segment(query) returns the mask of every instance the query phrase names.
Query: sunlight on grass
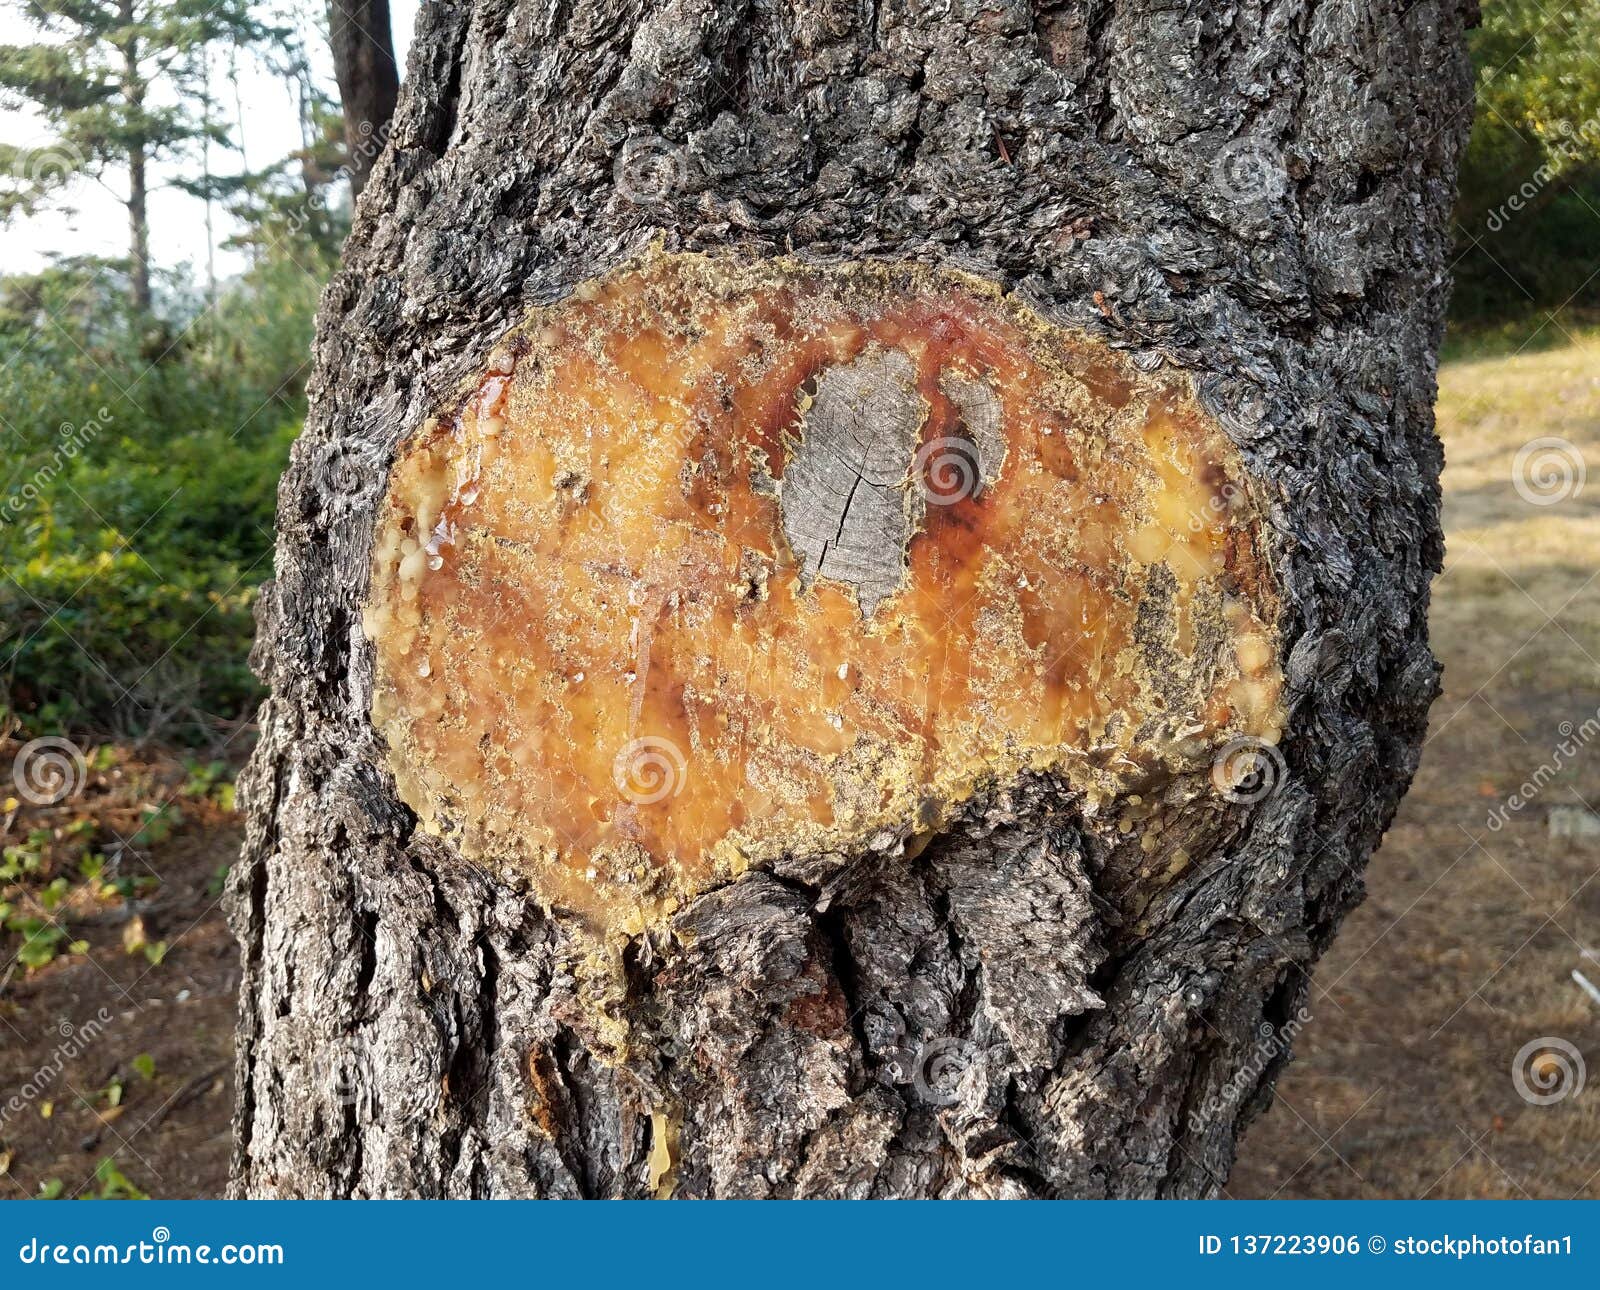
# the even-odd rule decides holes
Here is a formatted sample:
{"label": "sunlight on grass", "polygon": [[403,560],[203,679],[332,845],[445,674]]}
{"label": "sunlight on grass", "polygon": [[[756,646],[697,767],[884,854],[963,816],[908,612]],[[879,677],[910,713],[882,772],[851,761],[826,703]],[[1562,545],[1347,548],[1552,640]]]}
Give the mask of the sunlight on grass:
{"label": "sunlight on grass", "polygon": [[1600,549],[1600,332],[1589,330],[1561,348],[1447,362],[1441,369],[1437,423],[1446,448],[1444,519],[1447,541],[1445,572],[1435,584],[1432,621],[1435,649],[1447,667],[1465,674],[1452,676],[1451,690],[1470,677],[1473,689],[1503,668],[1513,684],[1553,690],[1600,681],[1600,596],[1595,590],[1596,551]]}

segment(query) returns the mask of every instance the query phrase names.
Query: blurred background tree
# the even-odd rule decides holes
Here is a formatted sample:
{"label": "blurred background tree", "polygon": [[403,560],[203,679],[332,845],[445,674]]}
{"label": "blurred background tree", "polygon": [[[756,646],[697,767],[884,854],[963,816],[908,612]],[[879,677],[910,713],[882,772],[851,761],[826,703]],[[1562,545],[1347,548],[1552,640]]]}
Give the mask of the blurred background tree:
{"label": "blurred background tree", "polygon": [[1458,252],[1453,313],[1458,330],[1527,329],[1529,317],[1566,306],[1563,318],[1579,319],[1600,304],[1600,0],[1569,0],[1560,6],[1534,0],[1488,0],[1473,46],[1477,75],[1477,119],[1463,171],[1457,213]]}
{"label": "blurred background tree", "polygon": [[[30,0],[19,8],[43,39],[33,44],[0,46],[0,91],[35,108],[56,133],[52,145],[39,150],[0,146],[0,166],[10,173],[12,185],[0,198],[0,215],[36,212],[43,203],[57,198],[80,175],[105,185],[110,172],[120,172],[129,222],[128,280],[131,306],[141,314],[151,309],[148,202],[150,164],[158,159],[189,158],[202,139],[226,146],[229,136],[201,114],[211,45],[224,41],[246,46],[283,34],[253,17],[245,0]],[[171,92],[171,102],[153,103],[150,92],[157,81]]]}
{"label": "blurred background tree", "polygon": [[381,130],[392,116],[398,96],[399,76],[392,46],[391,21],[388,0],[331,0],[328,6],[329,37],[343,109],[345,138],[350,157],[350,183],[353,197],[359,197],[381,145]]}

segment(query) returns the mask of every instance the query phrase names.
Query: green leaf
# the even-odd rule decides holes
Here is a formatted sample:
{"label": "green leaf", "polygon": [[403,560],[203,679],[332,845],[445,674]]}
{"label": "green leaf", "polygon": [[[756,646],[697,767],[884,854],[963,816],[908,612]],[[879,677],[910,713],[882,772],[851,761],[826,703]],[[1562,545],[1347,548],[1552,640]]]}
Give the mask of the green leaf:
{"label": "green leaf", "polygon": [[120,1171],[114,1159],[108,1157],[101,1160],[96,1169],[95,1177],[99,1184],[98,1200],[148,1200],[149,1196],[141,1190]]}

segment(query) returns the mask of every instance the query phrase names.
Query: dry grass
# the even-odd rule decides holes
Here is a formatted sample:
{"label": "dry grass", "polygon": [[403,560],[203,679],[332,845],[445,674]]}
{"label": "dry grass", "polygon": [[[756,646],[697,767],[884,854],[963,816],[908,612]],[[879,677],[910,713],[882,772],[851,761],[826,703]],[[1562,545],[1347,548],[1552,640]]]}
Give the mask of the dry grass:
{"label": "dry grass", "polygon": [[[1313,1024],[1279,1089],[1278,1104],[1249,1134],[1228,1191],[1239,1197],[1600,1197],[1600,1010],[1569,977],[1575,967],[1600,981],[1600,962],[1583,958],[1584,948],[1600,951],[1600,839],[1553,837],[1547,822],[1552,805],[1600,804],[1600,737],[1570,756],[1557,751],[1600,704],[1600,336],[1546,352],[1457,361],[1441,372],[1440,431],[1446,445],[1446,570],[1436,584],[1432,616],[1433,646],[1447,668],[1420,774],[1368,875],[1370,893],[1316,973]],[[1580,1051],[1591,1086],[1550,1105],[1529,1105],[1512,1080],[1513,1059],[1528,1040],[1561,1037]],[[1520,448],[1544,436],[1565,440],[1575,451],[1553,448],[1577,472],[1591,462],[1598,476],[1581,487],[1529,483],[1534,497],[1560,496],[1546,506],[1526,499],[1512,481]],[[1489,815],[1545,766],[1543,788],[1496,831]]]}

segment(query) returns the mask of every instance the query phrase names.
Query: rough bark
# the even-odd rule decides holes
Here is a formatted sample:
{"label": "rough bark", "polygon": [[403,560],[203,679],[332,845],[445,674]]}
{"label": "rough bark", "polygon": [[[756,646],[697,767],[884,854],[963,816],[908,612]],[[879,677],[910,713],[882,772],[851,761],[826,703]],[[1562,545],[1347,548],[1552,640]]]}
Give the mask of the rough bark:
{"label": "rough bark", "polygon": [[[571,5],[484,1],[423,7],[394,131],[319,319],[312,413],[281,487],[276,583],[263,594],[256,665],[272,687],[244,793],[252,822],[230,901],[244,953],[235,1190],[271,1196],[1137,1196],[1213,1194],[1226,1180],[1239,1132],[1267,1102],[1307,995],[1308,970],[1361,890],[1361,873],[1413,772],[1438,671],[1425,638],[1428,584],[1442,557],[1432,408],[1452,183],[1468,124],[1467,7],[1453,0],[1251,3],[885,3],[583,0]],[[669,249],[953,264],[1015,290],[1052,321],[1191,375],[1271,503],[1263,536],[1278,585],[1290,718],[1267,791],[1224,802],[1203,833],[1105,830],[1044,777],[991,792],[915,857],[890,842],[819,870],[781,864],[710,891],[629,948],[610,1014],[627,1018],[627,1048],[595,1018],[573,932],[511,875],[468,866],[399,803],[367,714],[373,656],[359,629],[376,512],[397,446],[485,357],[504,328],[662,237]]]}
{"label": "rough bark", "polygon": [[388,0],[329,0],[328,13],[330,43],[341,100],[349,158],[348,170],[353,198],[359,198],[381,147],[383,132],[392,117],[398,97],[399,78],[392,40],[392,27]]}

